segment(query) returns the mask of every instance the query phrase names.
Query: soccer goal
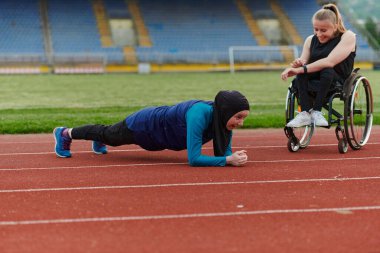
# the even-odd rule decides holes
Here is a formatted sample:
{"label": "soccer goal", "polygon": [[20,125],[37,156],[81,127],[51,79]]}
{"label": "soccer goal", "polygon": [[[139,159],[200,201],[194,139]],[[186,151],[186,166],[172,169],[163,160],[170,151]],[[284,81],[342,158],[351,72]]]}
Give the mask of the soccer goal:
{"label": "soccer goal", "polygon": [[299,56],[299,52],[298,47],[294,45],[290,46],[233,46],[229,47],[229,58],[230,72],[233,73],[237,70],[246,70],[262,68],[262,69],[275,68],[276,64],[278,67],[280,64],[289,63]]}
{"label": "soccer goal", "polygon": [[99,54],[94,53],[90,54],[55,54],[52,59],[54,68],[54,73],[59,74],[73,74],[94,73],[105,73],[106,66],[107,62],[107,57],[103,54]]}

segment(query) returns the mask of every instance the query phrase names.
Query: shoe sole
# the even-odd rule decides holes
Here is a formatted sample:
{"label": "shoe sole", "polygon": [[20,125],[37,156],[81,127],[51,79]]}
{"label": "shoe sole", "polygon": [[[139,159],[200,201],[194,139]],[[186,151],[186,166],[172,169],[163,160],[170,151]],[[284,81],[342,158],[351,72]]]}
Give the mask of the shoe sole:
{"label": "shoe sole", "polygon": [[310,124],[295,125],[297,126],[286,125],[286,127],[295,128],[297,128],[304,127],[312,125],[312,122],[308,123]]}
{"label": "shoe sole", "polygon": [[329,125],[328,124],[324,125],[313,124],[315,125],[313,126],[324,127],[328,127]]}
{"label": "shoe sole", "polygon": [[61,158],[70,158],[71,156],[72,155],[68,156],[63,156],[58,153],[56,149],[57,145],[57,141],[56,132],[57,130],[63,128],[61,127],[56,127],[53,131],[53,133],[55,141],[55,146],[54,150],[57,156]]}
{"label": "shoe sole", "polygon": [[103,153],[104,152],[96,152],[93,148],[93,152],[98,155],[102,155],[107,154],[107,152]]}
{"label": "shoe sole", "polygon": [[326,124],[316,124],[313,120],[312,123],[314,126],[314,127],[318,126],[319,127],[328,127],[329,126],[327,121]]}

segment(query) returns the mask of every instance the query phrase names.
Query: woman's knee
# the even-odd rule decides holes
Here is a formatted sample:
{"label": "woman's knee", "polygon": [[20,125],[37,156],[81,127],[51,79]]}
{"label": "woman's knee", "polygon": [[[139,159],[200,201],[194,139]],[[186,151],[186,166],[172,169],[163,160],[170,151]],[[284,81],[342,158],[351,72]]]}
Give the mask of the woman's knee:
{"label": "woman's knee", "polygon": [[119,146],[123,144],[123,141],[120,135],[120,132],[114,130],[117,130],[111,126],[109,126],[104,130],[103,135],[103,140],[104,144],[106,144],[110,146]]}
{"label": "woman's knee", "polygon": [[105,142],[105,144],[112,146],[117,146],[129,144],[134,144],[133,132],[128,129],[125,123],[126,122],[120,122],[113,125],[107,127],[104,132],[103,135]]}

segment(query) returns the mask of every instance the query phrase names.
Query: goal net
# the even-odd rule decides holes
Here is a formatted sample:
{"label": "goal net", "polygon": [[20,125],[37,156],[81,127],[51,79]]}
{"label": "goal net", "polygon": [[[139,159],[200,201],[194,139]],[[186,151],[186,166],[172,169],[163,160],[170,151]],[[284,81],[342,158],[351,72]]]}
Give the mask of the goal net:
{"label": "goal net", "polygon": [[297,46],[230,46],[229,49],[229,60],[230,72],[233,73],[238,70],[268,69],[274,69],[283,68],[284,64],[288,64],[296,58],[298,57],[298,53],[299,51]]}
{"label": "goal net", "polygon": [[107,63],[107,59],[105,55],[101,54],[55,54],[52,59],[53,64],[54,68],[54,73],[61,74],[71,74],[92,73],[105,73],[105,68]]}

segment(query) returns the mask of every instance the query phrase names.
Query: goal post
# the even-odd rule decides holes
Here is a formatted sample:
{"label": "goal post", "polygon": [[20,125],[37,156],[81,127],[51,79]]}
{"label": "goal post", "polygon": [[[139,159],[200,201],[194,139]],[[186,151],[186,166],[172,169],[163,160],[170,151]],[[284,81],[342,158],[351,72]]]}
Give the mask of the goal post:
{"label": "goal post", "polygon": [[280,63],[288,63],[298,57],[299,53],[298,47],[295,45],[288,46],[233,46],[229,47],[229,60],[230,72],[234,73],[237,65],[245,65],[244,69],[250,69],[246,65],[253,64],[264,64],[268,66]]}

